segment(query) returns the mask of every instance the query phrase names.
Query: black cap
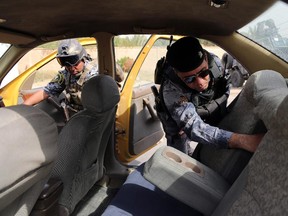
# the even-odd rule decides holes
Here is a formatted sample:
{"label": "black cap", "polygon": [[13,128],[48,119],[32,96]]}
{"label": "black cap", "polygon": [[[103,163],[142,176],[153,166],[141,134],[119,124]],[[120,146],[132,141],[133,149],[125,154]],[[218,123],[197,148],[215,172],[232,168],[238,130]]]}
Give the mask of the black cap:
{"label": "black cap", "polygon": [[188,36],[190,37],[185,37],[178,40],[170,47],[168,49],[166,57],[169,64],[180,72],[187,72],[193,70],[202,64],[203,61],[205,56],[204,51],[201,45],[200,44],[199,40],[194,37]]}

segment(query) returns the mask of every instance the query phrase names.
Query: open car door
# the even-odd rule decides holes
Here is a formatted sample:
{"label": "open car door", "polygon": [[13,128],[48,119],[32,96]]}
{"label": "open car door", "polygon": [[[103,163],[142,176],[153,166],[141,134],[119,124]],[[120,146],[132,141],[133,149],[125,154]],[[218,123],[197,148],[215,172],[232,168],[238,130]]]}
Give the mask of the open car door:
{"label": "open car door", "polygon": [[[152,35],[140,52],[127,76],[126,81],[121,92],[121,98],[117,112],[116,129],[116,152],[118,159],[122,162],[127,164],[149,150],[162,144],[163,138],[165,143],[164,134],[161,123],[157,116],[155,108],[155,99],[150,86],[155,86],[154,79],[154,73],[157,61],[162,57],[166,55],[167,47],[170,42],[170,36],[166,35]],[[175,37],[176,40],[179,37]]]}

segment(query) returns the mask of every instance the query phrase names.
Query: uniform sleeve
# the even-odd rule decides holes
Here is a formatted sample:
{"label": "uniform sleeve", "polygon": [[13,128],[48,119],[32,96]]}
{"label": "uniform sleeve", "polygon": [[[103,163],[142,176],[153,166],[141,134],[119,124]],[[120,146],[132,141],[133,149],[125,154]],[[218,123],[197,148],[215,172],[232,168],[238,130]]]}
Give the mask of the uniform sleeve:
{"label": "uniform sleeve", "polygon": [[59,96],[64,90],[66,86],[65,83],[65,74],[61,71],[59,71],[57,75],[44,87],[44,90],[48,95],[53,96]]}
{"label": "uniform sleeve", "polygon": [[183,95],[181,90],[176,87],[169,82],[170,84],[163,86],[163,95],[165,104],[171,116],[174,120],[180,129],[181,128],[189,138],[189,139],[196,142],[200,142],[206,144],[213,145],[220,148],[228,148],[228,141],[233,133],[223,130],[205,123],[200,117],[197,113],[194,105]]}

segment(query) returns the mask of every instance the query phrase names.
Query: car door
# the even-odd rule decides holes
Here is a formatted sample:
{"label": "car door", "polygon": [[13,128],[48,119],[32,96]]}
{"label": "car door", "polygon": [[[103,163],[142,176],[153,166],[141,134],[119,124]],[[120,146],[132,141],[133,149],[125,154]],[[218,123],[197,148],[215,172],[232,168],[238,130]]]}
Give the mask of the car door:
{"label": "car door", "polygon": [[[4,86],[0,89],[0,93],[4,100],[6,106],[8,106],[22,103],[26,98],[30,96],[36,91],[45,86],[57,73],[61,69],[55,58],[57,50],[56,42],[45,44],[45,49],[41,46],[33,49],[24,56],[21,59],[17,64],[18,71],[19,75],[14,79],[10,81]],[[95,46],[96,42],[95,38],[79,38],[79,41],[85,48],[89,53],[93,59],[97,59],[97,46]]]}
{"label": "car door", "polygon": [[[117,136],[116,141],[116,154],[121,162],[126,163],[137,160],[139,156],[158,146],[156,145],[161,145],[165,142],[163,129],[160,121],[157,117],[156,112],[154,108],[155,104],[155,99],[151,89],[154,84],[154,72],[157,61],[166,54],[167,45],[169,44],[170,36],[160,35],[152,35],[144,46],[135,60],[133,65],[127,76],[121,92],[121,100],[118,107],[116,125]],[[120,58],[116,51],[116,59]]]}

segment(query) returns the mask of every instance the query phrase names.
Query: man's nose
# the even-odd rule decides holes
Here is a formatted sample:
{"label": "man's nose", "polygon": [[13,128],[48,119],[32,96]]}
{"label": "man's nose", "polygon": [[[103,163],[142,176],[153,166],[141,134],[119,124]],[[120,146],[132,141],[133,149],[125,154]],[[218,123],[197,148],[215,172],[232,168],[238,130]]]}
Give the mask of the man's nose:
{"label": "man's nose", "polygon": [[202,82],[203,78],[199,76],[198,75],[195,79],[194,83],[200,84]]}

